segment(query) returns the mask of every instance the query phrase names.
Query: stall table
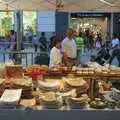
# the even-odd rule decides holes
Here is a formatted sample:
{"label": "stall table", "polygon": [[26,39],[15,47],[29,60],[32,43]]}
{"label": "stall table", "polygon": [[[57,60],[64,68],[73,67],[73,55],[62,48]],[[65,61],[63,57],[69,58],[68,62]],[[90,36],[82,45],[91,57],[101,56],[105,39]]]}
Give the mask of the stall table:
{"label": "stall table", "polygon": [[35,120],[33,119],[38,120],[119,120],[120,118],[120,111],[118,110],[73,110],[67,111],[51,110],[39,110],[41,111],[37,110],[0,110],[0,119],[3,120],[3,119],[8,120]]}

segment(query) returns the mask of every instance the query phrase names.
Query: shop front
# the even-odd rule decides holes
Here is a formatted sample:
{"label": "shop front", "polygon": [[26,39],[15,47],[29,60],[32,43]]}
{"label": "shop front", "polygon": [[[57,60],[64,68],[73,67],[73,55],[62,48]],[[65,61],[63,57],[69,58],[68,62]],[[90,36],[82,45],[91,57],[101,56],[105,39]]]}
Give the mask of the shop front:
{"label": "shop front", "polygon": [[94,36],[95,38],[97,34],[101,34],[101,35],[105,41],[107,38],[109,34],[110,36],[110,31],[111,27],[110,24],[111,18],[111,14],[109,13],[71,13],[71,15],[70,26],[76,30],[78,34],[80,32],[85,32],[88,28],[90,32],[90,33],[94,34]]}

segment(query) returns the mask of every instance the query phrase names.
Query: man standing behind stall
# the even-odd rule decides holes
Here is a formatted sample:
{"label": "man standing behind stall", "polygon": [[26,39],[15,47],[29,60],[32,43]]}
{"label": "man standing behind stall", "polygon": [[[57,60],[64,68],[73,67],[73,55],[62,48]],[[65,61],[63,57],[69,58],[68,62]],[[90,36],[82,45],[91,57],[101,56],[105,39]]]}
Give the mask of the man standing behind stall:
{"label": "man standing behind stall", "polygon": [[70,66],[72,66],[76,64],[77,50],[77,48],[75,40],[73,38],[73,29],[69,28],[67,32],[67,37],[63,40],[62,44],[62,48],[64,55],[64,61],[65,65]]}

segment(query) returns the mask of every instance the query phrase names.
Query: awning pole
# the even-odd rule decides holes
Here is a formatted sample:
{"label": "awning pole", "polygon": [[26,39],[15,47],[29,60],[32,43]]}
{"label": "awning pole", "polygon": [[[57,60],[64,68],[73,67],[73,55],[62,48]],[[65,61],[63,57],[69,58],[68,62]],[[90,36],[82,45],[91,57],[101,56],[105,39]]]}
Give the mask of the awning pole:
{"label": "awning pole", "polygon": [[16,20],[17,24],[16,22],[17,32],[17,51],[20,51],[21,49],[21,45],[23,34],[23,11],[21,10],[17,10],[16,13]]}
{"label": "awning pole", "polygon": [[[17,39],[16,37],[16,43],[17,51],[20,52],[21,50],[21,46],[23,35],[23,11],[21,10],[16,10],[15,13],[16,24],[15,22],[16,26],[16,35]],[[17,64],[21,64],[22,60],[22,58],[20,54],[16,54],[15,63]]]}

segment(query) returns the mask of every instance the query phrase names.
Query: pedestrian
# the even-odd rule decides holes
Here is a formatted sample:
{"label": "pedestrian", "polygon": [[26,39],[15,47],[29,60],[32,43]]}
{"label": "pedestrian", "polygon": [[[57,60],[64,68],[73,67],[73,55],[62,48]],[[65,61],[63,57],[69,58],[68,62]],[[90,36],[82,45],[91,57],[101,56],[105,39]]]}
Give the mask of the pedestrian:
{"label": "pedestrian", "polygon": [[55,67],[59,67],[62,63],[62,54],[60,48],[61,50],[61,43],[60,39],[56,37],[55,39],[54,37],[53,46],[55,46],[51,49],[50,54],[50,61],[49,66],[50,68]]}
{"label": "pedestrian", "polygon": [[53,48],[54,44],[54,40],[56,37],[56,33],[54,32],[53,31],[52,36],[50,39],[50,50]]}
{"label": "pedestrian", "polygon": [[61,40],[64,40],[66,36],[66,32],[63,32],[60,37]]}
{"label": "pedestrian", "polygon": [[89,48],[91,51],[91,53],[94,47],[94,43],[93,36],[93,32],[91,32],[89,36]]}
{"label": "pedestrian", "polygon": [[97,34],[97,36],[95,44],[97,49],[100,49],[102,46],[102,38],[100,34]]}
{"label": "pedestrian", "polygon": [[15,32],[16,31],[12,30],[10,32],[10,50],[11,52],[10,57],[11,59],[15,59],[15,55],[17,54],[14,53],[17,49],[16,36]]}
{"label": "pedestrian", "polygon": [[110,66],[111,64],[115,57],[116,59],[117,57],[117,60],[119,64],[118,66],[120,67],[120,44],[119,40],[116,33],[115,35],[114,33],[113,38],[111,44],[112,50],[111,57],[109,61]]}
{"label": "pedestrian", "polygon": [[109,52],[109,48],[108,48],[107,44],[104,44],[98,52],[96,56],[91,56],[91,60],[92,62],[96,62],[101,65],[103,65],[108,62],[106,61],[109,61],[110,57],[111,57]]}
{"label": "pedestrian", "polygon": [[47,44],[48,46],[46,35],[45,37],[45,32],[43,32],[42,31],[41,36],[39,40],[40,46],[40,50],[44,52],[46,52],[48,47]]}
{"label": "pedestrian", "polygon": [[80,57],[84,52],[84,39],[82,33],[80,32],[78,36],[77,36],[75,40],[77,45],[77,61],[79,62],[80,61]]}
{"label": "pedestrian", "polygon": [[117,45],[113,50],[109,61],[109,65],[111,65],[113,60],[115,59],[113,58],[117,58],[119,68],[120,66],[120,49]]}
{"label": "pedestrian", "polygon": [[85,45],[85,50],[86,48],[89,52],[90,47],[89,49],[89,33],[90,35],[89,29],[86,29],[85,32],[85,37],[84,41]]}
{"label": "pedestrian", "polygon": [[75,40],[73,38],[73,29],[71,28],[69,28],[67,32],[67,36],[62,42],[62,48],[64,55],[64,61],[65,65],[70,66],[72,66],[76,64],[77,50],[77,46]]}
{"label": "pedestrian", "polygon": [[118,38],[116,33],[114,33],[113,36],[113,38],[111,42],[111,47],[113,48],[117,46],[115,45],[119,46],[120,44],[119,38]]}
{"label": "pedestrian", "polygon": [[35,34],[33,38],[33,43],[35,50],[36,53],[38,49],[39,40],[36,34]]}

